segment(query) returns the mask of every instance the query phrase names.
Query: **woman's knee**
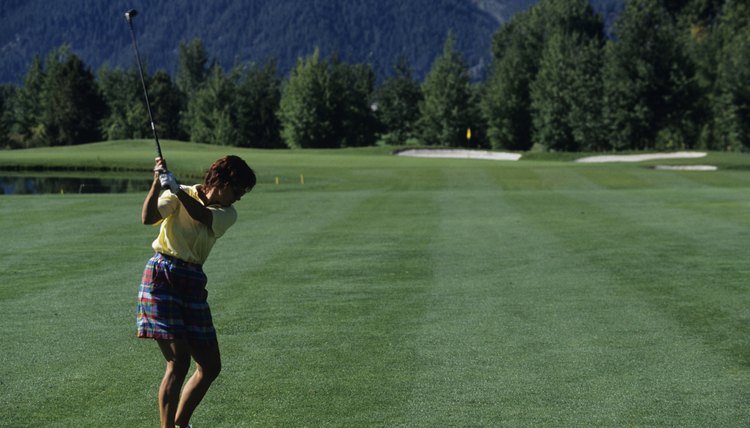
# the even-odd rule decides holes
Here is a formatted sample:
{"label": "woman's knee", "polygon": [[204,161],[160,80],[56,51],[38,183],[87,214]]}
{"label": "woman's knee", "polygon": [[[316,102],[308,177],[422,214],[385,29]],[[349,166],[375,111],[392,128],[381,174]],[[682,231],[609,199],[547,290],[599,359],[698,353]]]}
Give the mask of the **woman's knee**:
{"label": "woman's knee", "polygon": [[186,342],[173,340],[159,340],[158,343],[161,350],[166,361],[166,369],[167,375],[184,378],[186,376],[191,364],[191,357],[189,348]]}
{"label": "woman's knee", "polygon": [[212,381],[216,379],[219,375],[222,369],[221,359],[216,359],[209,363],[205,363],[199,367],[203,375],[207,380]]}
{"label": "woman's knee", "polygon": [[222,369],[221,357],[217,341],[206,345],[193,345],[191,351],[193,358],[196,362],[198,370],[205,379],[212,381],[218,377]]}
{"label": "woman's knee", "polygon": [[176,357],[171,359],[167,361],[167,373],[173,376],[180,378],[185,378],[190,368],[191,360],[189,354],[185,357]]}

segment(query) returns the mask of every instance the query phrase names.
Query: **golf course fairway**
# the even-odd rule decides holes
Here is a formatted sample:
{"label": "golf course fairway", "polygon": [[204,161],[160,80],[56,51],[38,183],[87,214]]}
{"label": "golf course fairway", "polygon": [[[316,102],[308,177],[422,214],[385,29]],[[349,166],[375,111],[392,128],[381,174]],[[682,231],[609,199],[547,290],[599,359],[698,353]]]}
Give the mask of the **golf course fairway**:
{"label": "golf course fairway", "polygon": [[[513,161],[393,157],[389,148],[263,151],[165,141],[161,146],[170,168],[183,183],[196,183],[212,161],[226,154],[239,154],[256,170],[260,184],[235,205],[240,219],[216,245],[205,267],[211,306],[221,348],[224,369],[191,421],[196,427],[525,426],[746,426],[750,421],[750,261],[750,155],[712,152],[700,159],[597,164],[575,163],[573,154],[535,154]],[[135,301],[141,274],[157,229],[139,224],[144,193],[58,194],[0,195],[0,225],[2,229],[0,307],[5,326],[0,362],[0,426],[153,427],[159,422],[155,396],[165,363],[155,343],[135,338]],[[155,154],[146,140],[109,142],[82,146],[1,152],[0,168],[29,175],[34,168],[69,174],[125,175],[148,179]],[[716,171],[657,170],[654,165],[711,164]]]}

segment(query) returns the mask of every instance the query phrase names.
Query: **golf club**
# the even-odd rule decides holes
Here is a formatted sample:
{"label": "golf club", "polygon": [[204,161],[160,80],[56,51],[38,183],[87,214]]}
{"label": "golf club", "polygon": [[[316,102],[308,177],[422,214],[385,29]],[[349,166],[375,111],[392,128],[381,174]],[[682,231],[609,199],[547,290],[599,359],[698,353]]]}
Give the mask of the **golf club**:
{"label": "golf club", "polygon": [[146,105],[154,138],[155,139],[157,155],[159,158],[163,159],[162,153],[155,125],[150,105],[146,84],[144,77],[142,64],[141,62],[138,48],[135,34],[133,28],[132,19],[139,13],[134,9],[130,9],[124,13],[129,27],[140,76]]}

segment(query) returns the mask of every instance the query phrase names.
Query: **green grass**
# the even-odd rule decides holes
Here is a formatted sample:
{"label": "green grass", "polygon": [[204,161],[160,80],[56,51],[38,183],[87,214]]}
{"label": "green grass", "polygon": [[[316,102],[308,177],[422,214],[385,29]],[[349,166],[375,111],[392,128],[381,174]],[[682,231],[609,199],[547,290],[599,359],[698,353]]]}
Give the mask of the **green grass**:
{"label": "green grass", "polygon": [[[259,171],[260,185],[237,205],[241,219],[216,246],[206,266],[211,303],[222,348],[224,370],[193,418],[195,427],[278,426],[746,426],[750,420],[750,303],[748,277],[750,157],[712,152],[707,158],[658,163],[719,165],[717,172],[657,171],[640,164],[574,164],[565,156],[515,162],[398,158],[376,148],[334,151],[266,151],[233,149]],[[0,364],[0,426],[157,426],[156,390],[164,365],[155,344],[134,338],[135,293],[156,230],[139,224],[142,194],[80,195],[0,196],[0,219],[4,245],[0,247],[0,306],[5,322]],[[151,147],[143,141],[106,143],[82,147],[2,152],[0,165],[50,165],[149,175]],[[168,142],[163,151],[178,177],[197,175],[226,149]]]}

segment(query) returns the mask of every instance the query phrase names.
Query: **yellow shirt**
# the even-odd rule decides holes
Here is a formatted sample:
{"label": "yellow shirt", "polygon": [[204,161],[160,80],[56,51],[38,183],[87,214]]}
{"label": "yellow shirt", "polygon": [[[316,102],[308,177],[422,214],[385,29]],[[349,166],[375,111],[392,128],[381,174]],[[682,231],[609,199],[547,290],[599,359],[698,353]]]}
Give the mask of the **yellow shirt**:
{"label": "yellow shirt", "polygon": [[[216,240],[224,234],[228,228],[234,224],[237,218],[236,210],[232,206],[224,207],[217,205],[208,206],[212,213],[212,227],[210,228],[192,218],[180,202],[175,194],[168,190],[158,198],[158,209],[162,217],[159,235],[151,246],[155,251],[172,256],[190,263],[204,264]],[[203,204],[198,195],[196,186],[182,186],[182,190],[190,196]]]}

